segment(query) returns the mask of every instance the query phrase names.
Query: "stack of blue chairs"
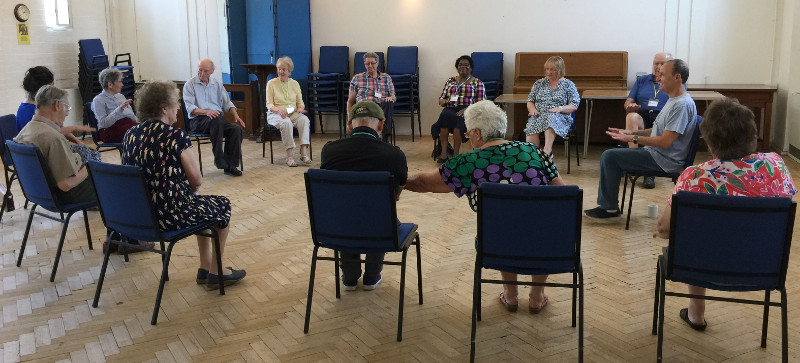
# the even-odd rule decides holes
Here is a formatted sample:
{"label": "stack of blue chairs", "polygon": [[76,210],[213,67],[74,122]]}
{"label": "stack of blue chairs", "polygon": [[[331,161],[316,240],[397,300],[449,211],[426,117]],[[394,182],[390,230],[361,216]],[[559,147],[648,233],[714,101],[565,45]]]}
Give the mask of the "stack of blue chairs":
{"label": "stack of blue chairs", "polygon": [[348,68],[349,47],[345,46],[320,46],[319,68],[317,73],[311,73],[307,75],[307,94],[305,98],[306,109],[310,112],[313,117],[315,111],[320,119],[320,131],[324,132],[322,117],[323,113],[335,113],[339,122],[339,132],[341,137],[344,133],[342,112],[344,107],[341,107],[343,95],[341,91],[341,83],[350,79],[349,78]]}
{"label": "stack of blue chairs", "polygon": [[421,130],[419,87],[418,46],[389,46],[387,53],[387,72],[392,79],[394,85],[397,98],[394,107],[394,114],[409,114],[411,121],[411,129],[412,143],[414,140],[414,116],[416,112],[419,136],[422,137]]}
{"label": "stack of blue chairs", "polygon": [[[79,47],[79,87],[82,99],[84,103],[92,101],[95,96],[103,91],[103,85],[100,84],[98,78],[99,72],[110,66],[109,58],[106,54],[100,39],[82,39],[78,41]],[[130,53],[122,53],[115,56],[113,68],[120,70],[123,75],[123,88],[121,93],[128,99],[132,99],[135,91],[135,82],[132,63],[131,62]]]}
{"label": "stack of blue chairs", "polygon": [[503,52],[473,52],[471,55],[474,65],[473,71],[472,75],[481,80],[485,87],[486,91],[486,99],[493,100],[503,93],[503,88],[504,84],[503,77]]}

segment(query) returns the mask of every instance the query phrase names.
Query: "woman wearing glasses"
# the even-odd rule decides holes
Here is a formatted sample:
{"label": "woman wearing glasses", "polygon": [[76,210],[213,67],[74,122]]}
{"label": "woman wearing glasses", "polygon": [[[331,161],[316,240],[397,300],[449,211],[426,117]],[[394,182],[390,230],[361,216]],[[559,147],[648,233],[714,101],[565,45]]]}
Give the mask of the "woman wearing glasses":
{"label": "woman wearing glasses", "polygon": [[465,124],[464,113],[467,107],[485,98],[485,88],[482,82],[471,74],[474,64],[471,56],[463,55],[456,60],[455,65],[458,75],[447,80],[439,99],[439,105],[444,107],[437,121],[432,127],[432,136],[434,140],[439,139],[440,143],[439,157],[435,160],[440,164],[448,159],[447,147],[448,134],[453,133],[453,154],[458,156],[462,141],[466,141],[465,133],[467,129]]}

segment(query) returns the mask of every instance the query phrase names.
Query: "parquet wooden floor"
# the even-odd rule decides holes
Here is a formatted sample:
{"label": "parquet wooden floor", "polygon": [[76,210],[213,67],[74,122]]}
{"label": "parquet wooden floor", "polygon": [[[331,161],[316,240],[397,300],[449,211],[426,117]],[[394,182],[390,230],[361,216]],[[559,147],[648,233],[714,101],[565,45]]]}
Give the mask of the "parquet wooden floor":
{"label": "parquet wooden floor", "polygon": [[[464,200],[449,194],[418,194],[404,191],[398,204],[399,219],[418,223],[422,244],[424,306],[416,304],[416,267],[408,267],[403,342],[395,342],[399,269],[388,265],[384,270],[384,281],[376,291],[343,292],[341,300],[334,299],[333,263],[323,261],[319,263],[309,335],[302,334],[311,250],[303,177],[306,167],[287,168],[278,154],[274,166],[260,156],[261,145],[246,141],[244,177],[231,178],[212,168],[211,152],[204,153],[206,170],[202,193],[227,195],[233,203],[233,220],[224,265],[248,270],[248,277],[221,296],[194,283],[197,260],[196,244],[190,238],[176,246],[157,326],[149,325],[160,269],[160,258],[152,254],[135,254],[127,264],[119,255],[113,258],[99,308],[90,308],[102,259],[100,248],[105,231],[98,212],[90,212],[90,225],[96,248],[88,251],[82,220],[75,216],[70,225],[62,261],[54,283],[47,281],[60,231],[58,224],[36,216],[29,245],[21,269],[14,265],[27,218],[18,184],[13,185],[18,209],[5,215],[0,226],[0,307],[0,361],[146,362],[371,361],[467,361],[469,354],[471,295],[474,260],[475,215]],[[635,362],[655,360],[656,337],[650,334],[656,256],[668,241],[651,237],[655,221],[646,217],[647,204],[663,205],[673,183],[661,178],[654,190],[637,189],[630,231],[625,231],[623,217],[608,221],[583,220],[583,261],[585,272],[585,359],[591,362]],[[497,301],[499,286],[486,285],[483,290],[483,320],[478,327],[478,361],[575,361],[577,357],[577,330],[570,326],[570,292],[565,289],[547,288],[551,303],[541,314],[507,313]],[[767,362],[780,360],[780,309],[772,309],[767,349],[760,348],[760,307],[708,302],[708,328],[703,334],[690,329],[677,317],[685,299],[667,299],[664,355],[668,362],[722,361]],[[800,254],[794,253],[789,264],[789,324],[790,360],[800,359],[800,312],[797,307]],[[566,182],[584,188],[586,208],[595,206],[600,146],[595,146],[580,167],[573,165],[571,175],[563,175]],[[405,136],[398,142],[408,157],[410,173],[436,168],[429,155],[433,142],[428,138],[413,143]],[[319,151],[333,136],[313,135],[315,167],[319,165]],[[800,165],[787,158],[791,173],[800,176]],[[560,147],[555,158],[560,167],[566,162]],[[108,162],[119,162],[115,153],[103,153]],[[526,289],[521,289],[521,305],[527,304]],[[709,154],[700,152],[697,160],[707,160]],[[568,281],[567,275],[551,281]]]}

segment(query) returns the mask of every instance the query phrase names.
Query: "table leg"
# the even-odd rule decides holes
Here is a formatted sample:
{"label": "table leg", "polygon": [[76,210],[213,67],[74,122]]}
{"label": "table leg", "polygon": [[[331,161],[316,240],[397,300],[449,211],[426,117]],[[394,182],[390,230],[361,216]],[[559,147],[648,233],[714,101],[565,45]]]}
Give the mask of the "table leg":
{"label": "table leg", "polygon": [[588,145],[589,141],[589,135],[592,113],[593,103],[593,99],[587,99],[586,116],[586,121],[584,137],[584,152],[583,157],[587,158]]}

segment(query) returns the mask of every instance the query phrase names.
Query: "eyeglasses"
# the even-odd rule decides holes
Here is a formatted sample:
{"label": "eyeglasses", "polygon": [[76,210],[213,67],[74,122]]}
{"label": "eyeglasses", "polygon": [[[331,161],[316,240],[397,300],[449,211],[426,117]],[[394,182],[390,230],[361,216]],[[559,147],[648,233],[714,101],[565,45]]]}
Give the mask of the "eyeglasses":
{"label": "eyeglasses", "polygon": [[67,111],[71,111],[72,107],[69,105],[70,104],[64,101],[61,101],[61,102],[63,106],[61,107],[64,107]]}
{"label": "eyeglasses", "polygon": [[460,63],[459,65],[458,63],[458,68],[470,68],[470,64],[468,63]]}

